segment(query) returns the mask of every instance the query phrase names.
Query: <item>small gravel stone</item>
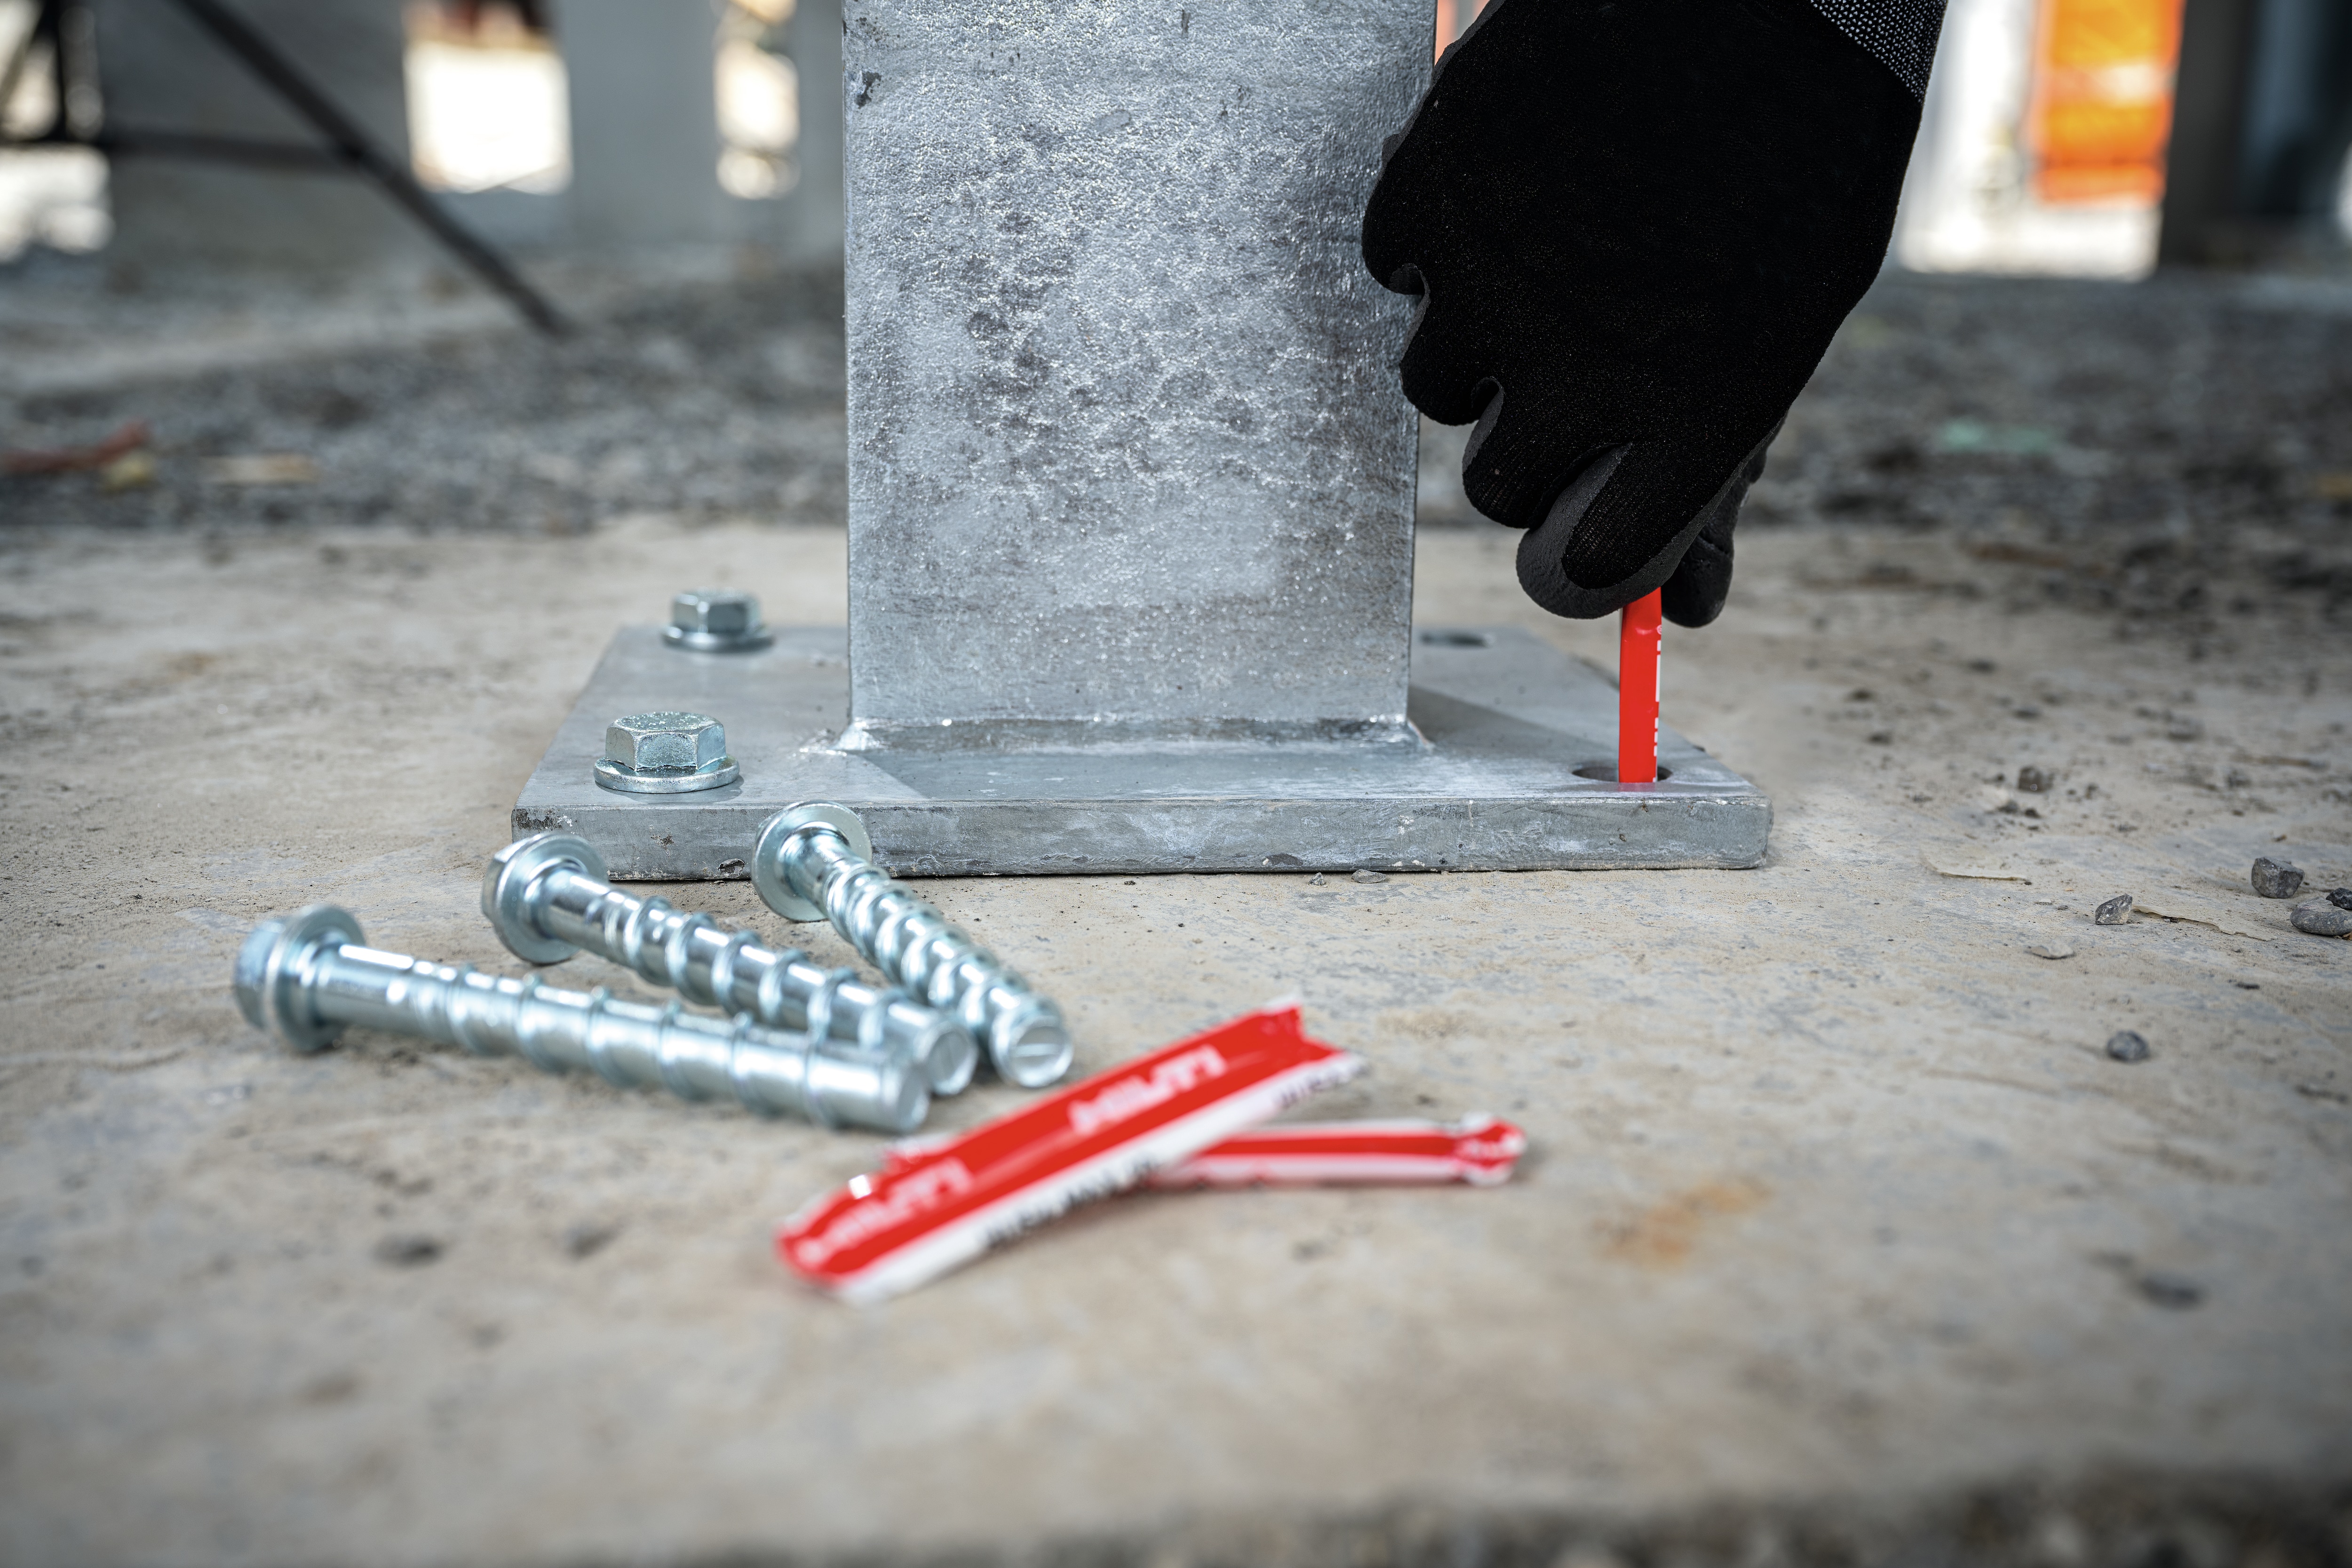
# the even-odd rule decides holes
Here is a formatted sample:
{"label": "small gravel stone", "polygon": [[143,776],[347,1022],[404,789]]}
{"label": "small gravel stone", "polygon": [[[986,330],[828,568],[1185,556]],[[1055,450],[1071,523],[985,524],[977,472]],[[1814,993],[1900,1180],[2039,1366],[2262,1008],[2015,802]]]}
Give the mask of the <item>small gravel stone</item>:
{"label": "small gravel stone", "polygon": [[384,1237],[373,1249],[377,1261],[397,1268],[415,1268],[436,1263],[444,1254],[444,1245],[435,1237],[418,1235],[396,1235]]}
{"label": "small gravel stone", "polygon": [[562,1237],[562,1248],[567,1256],[576,1260],[591,1257],[609,1245],[621,1233],[618,1225],[602,1222],[582,1222],[568,1227]]}
{"label": "small gravel stone", "polygon": [[2074,950],[2063,941],[2053,940],[2028,944],[2026,950],[2030,954],[2049,960],[2065,959],[2074,955]]}
{"label": "small gravel stone", "polygon": [[2118,926],[2130,923],[2134,907],[2134,897],[2128,893],[2121,893],[2096,905],[2093,917],[2095,923],[2103,926]]}
{"label": "small gravel stone", "polygon": [[2111,1036],[2105,1047],[2106,1055],[2118,1062],[2136,1063],[2148,1059],[2151,1054],[2150,1047],[2145,1038],[2136,1031],[2123,1030]]}
{"label": "small gravel stone", "polygon": [[2291,915],[2291,922],[2296,930],[2311,934],[2326,937],[2352,936],[2352,910],[2338,908],[2331,900],[2315,900],[2295,907]]}
{"label": "small gravel stone", "polygon": [[2021,792],[2039,794],[2047,792],[2053,781],[2051,773],[2039,766],[2026,765],[2019,769],[2016,786]]}
{"label": "small gravel stone", "polygon": [[2141,1296],[2152,1304],[2168,1310],[2185,1310],[2196,1308],[2204,1300],[2205,1289],[2197,1282],[2179,1275],[2158,1271],[2150,1271],[2140,1276],[2136,1284]]}
{"label": "small gravel stone", "polygon": [[1374,884],[1385,882],[1388,879],[1385,874],[1369,869],[1359,869],[1351,873],[1351,880],[1360,884]]}
{"label": "small gravel stone", "polygon": [[1320,886],[1326,884],[1327,879],[1324,873],[1318,871],[1308,879],[1309,885]]}
{"label": "small gravel stone", "polygon": [[2253,860],[2251,877],[2252,887],[2259,896],[2268,899],[2284,899],[2292,897],[2303,887],[2304,872],[2291,863],[2263,857]]}
{"label": "small gravel stone", "polygon": [[2352,888],[2337,888],[2331,890],[2328,896],[2328,902],[2340,909],[2352,910]]}

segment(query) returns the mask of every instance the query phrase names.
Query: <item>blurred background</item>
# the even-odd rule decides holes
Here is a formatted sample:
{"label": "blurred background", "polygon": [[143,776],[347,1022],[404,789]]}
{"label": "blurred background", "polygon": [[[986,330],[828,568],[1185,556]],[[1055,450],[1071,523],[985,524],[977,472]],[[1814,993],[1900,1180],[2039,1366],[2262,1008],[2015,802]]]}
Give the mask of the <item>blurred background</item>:
{"label": "blurred background", "polygon": [[[179,0],[0,0],[0,443],[13,453],[0,506],[11,521],[117,527],[362,522],[568,532],[642,510],[837,521],[842,510],[839,115],[830,111],[841,65],[836,0],[236,0],[263,59]],[[1945,513],[2069,527],[2113,515],[2176,531],[2260,503],[2290,514],[2352,506],[2352,456],[2326,395],[2332,331],[2278,330],[2287,316],[2335,321],[2351,301],[2352,8],[2336,0],[1952,0],[1881,301],[1858,316],[1779,447],[1757,520],[1929,521]],[[1424,431],[1423,523],[1474,524],[1454,477],[1464,431]],[[1469,25],[1481,0],[1434,0],[1440,45]],[[2200,407],[2159,412],[2147,400],[2179,396],[2184,353],[2195,355]],[[326,102],[326,123],[271,81],[272,58]],[[1902,338],[1919,311],[1959,312],[1960,326]]]}
{"label": "blurred background", "polygon": [[[731,240],[794,251],[800,227],[822,237],[823,213],[804,226],[790,201],[807,154],[838,141],[801,145],[797,58],[837,74],[839,7],[820,5],[795,22],[793,0],[562,5],[559,29],[555,0],[341,0],[322,5],[253,4],[237,8],[293,65],[351,114],[442,204],[488,239],[535,249],[646,241],[675,247]],[[306,265],[400,262],[396,239],[314,234],[307,248],[236,221],[268,205],[287,209],[286,226],[327,226],[334,195],[274,175],[255,153],[267,138],[300,144],[305,128],[244,60],[168,0],[68,4],[0,2],[0,58],[9,61],[5,127],[11,146],[0,166],[0,257],[14,259],[34,246],[86,254],[121,244],[123,264],[164,225],[153,207],[184,190],[171,209],[173,254],[183,259]],[[161,178],[109,165],[143,153],[173,163]]]}
{"label": "blurred background", "polygon": [[[2164,260],[2251,261],[2340,246],[2352,209],[2343,155],[2352,120],[2352,19],[2336,0],[2203,0],[2184,9],[2182,0],[1952,0],[1895,255],[1909,269],[2135,278]],[[417,181],[489,239],[541,250],[611,241],[681,245],[725,240],[796,254],[824,249],[829,204],[790,201],[812,154],[833,155],[829,136],[803,144],[802,79],[828,83],[837,69],[837,3],[784,0],[340,0],[313,5],[251,4],[247,12],[409,164]],[[0,58],[9,61],[0,177],[0,259],[39,247],[79,255],[108,247],[123,205],[130,247],[147,241],[161,195],[140,173],[109,179],[108,127],[236,134],[283,118],[236,61],[204,45],[169,0],[60,5],[0,0]],[[204,180],[214,225],[182,211],[176,255],[287,261],[277,238],[224,220],[260,204],[250,170],[238,181]],[[1448,39],[1470,23],[1483,0],[1436,0],[1438,29]],[[274,202],[304,210],[322,196],[262,179]],[[617,213],[610,190],[644,179]]]}
{"label": "blurred background", "polygon": [[[0,444],[11,453],[0,508],[10,521],[165,527],[365,522],[571,533],[642,510],[836,521],[842,510],[839,115],[829,112],[841,67],[836,0],[237,0],[220,32],[221,0],[0,0]],[[1779,447],[1757,520],[1931,521],[1940,511],[2068,526],[2113,513],[2174,531],[2276,500],[2290,511],[2352,506],[2352,457],[2322,395],[2332,332],[2278,331],[2282,311],[2334,321],[2347,309],[2352,10],[2338,0],[1952,0],[1879,308],[1862,312]],[[1423,523],[1475,524],[1454,478],[1464,431],[1424,431]],[[2147,399],[2177,395],[2184,352],[2210,395],[2192,416],[2153,412]],[[1434,0],[1441,47],[1473,21],[1480,0]],[[1903,322],[1929,309],[1966,319],[1886,353]],[[2079,396],[2089,361],[2106,364],[2101,397]],[[273,69],[325,102],[307,112]]]}

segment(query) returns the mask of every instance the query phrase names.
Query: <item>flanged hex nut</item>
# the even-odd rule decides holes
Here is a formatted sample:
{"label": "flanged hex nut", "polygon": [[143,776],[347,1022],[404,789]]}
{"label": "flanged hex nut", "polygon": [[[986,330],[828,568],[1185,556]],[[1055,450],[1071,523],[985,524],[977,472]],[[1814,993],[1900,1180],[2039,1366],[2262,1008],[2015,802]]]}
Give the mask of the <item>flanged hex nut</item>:
{"label": "flanged hex nut", "polygon": [[619,717],[608,724],[604,756],[594,763],[595,779],[602,786],[628,794],[678,794],[710,789],[740,780],[740,770],[728,752],[724,726],[711,716],[675,710],[659,710]]}
{"label": "flanged hex nut", "polygon": [[762,623],[759,600],[751,594],[730,589],[692,589],[677,594],[672,601],[670,624],[665,630],[665,639],[672,646],[699,652],[732,652],[755,650],[770,646],[773,638]]}

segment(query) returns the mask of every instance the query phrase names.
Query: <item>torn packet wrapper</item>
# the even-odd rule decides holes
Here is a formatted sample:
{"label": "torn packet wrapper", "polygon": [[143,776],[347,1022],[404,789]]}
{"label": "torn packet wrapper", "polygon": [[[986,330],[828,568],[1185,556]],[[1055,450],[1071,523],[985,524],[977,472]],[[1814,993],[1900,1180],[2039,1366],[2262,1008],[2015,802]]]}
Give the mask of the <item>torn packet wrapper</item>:
{"label": "torn packet wrapper", "polygon": [[[1522,1129],[1490,1116],[1474,1115],[1454,1123],[1409,1119],[1272,1124],[1241,1131],[1173,1165],[1152,1172],[1138,1188],[1155,1191],[1282,1186],[1442,1184],[1499,1185],[1508,1181],[1528,1144]],[[945,1141],[935,1135],[901,1141],[885,1151],[886,1170],[910,1162]]]}
{"label": "torn packet wrapper", "polygon": [[1527,1144],[1524,1133],[1516,1125],[1489,1117],[1475,1116],[1452,1124],[1423,1121],[1364,1121],[1269,1126],[1238,1133],[1175,1165],[1154,1172],[1144,1184],[1152,1189],[1228,1188],[1264,1185],[1402,1184],[1465,1183],[1474,1185],[1498,1185],[1507,1181]]}
{"label": "torn packet wrapper", "polygon": [[877,1300],[929,1280],[1083,1202],[1125,1189],[1361,1070],[1361,1058],[1305,1037],[1297,1006],[1257,1011],[1058,1091],[967,1132],[896,1152],[884,1167],[810,1205],[780,1226],[775,1244],[782,1260],[818,1288],[853,1301]]}

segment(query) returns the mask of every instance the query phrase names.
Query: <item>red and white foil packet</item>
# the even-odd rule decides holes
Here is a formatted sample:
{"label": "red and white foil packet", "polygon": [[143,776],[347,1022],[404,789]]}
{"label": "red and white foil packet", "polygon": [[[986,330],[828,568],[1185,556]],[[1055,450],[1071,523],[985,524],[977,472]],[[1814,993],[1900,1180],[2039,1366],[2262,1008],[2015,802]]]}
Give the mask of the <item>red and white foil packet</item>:
{"label": "red and white foil packet", "polygon": [[1237,1133],[1179,1163],[1153,1172],[1144,1184],[1152,1189],[1232,1188],[1265,1185],[1436,1184],[1458,1182],[1483,1187],[1507,1183],[1528,1143],[1519,1127],[1490,1117],[1475,1116],[1450,1124],[1426,1121],[1360,1121],[1269,1126]]}
{"label": "red and white foil packet", "polygon": [[1126,1189],[1360,1071],[1361,1058],[1306,1037],[1296,1005],[1257,1011],[1028,1103],[1012,1113],[957,1135],[897,1149],[884,1166],[812,1203],[779,1227],[777,1253],[791,1268],[821,1289],[852,1301],[877,1300],[922,1284],[1086,1201]]}

